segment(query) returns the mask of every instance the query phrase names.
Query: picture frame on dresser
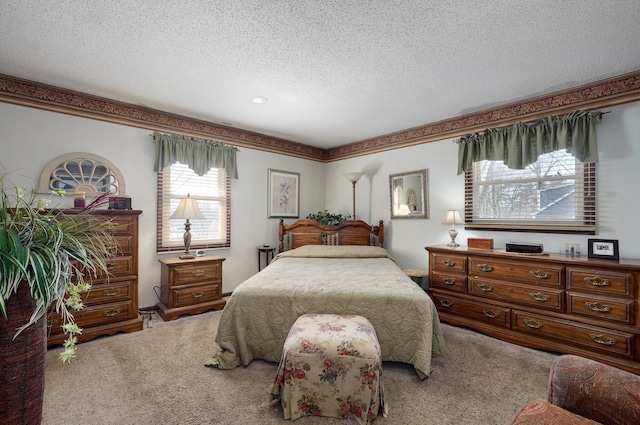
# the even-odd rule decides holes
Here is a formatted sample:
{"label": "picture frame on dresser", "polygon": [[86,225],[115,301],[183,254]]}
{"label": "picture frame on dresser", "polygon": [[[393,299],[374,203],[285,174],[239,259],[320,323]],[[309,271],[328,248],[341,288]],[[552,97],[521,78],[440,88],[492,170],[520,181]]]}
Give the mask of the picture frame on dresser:
{"label": "picture frame on dresser", "polygon": [[618,240],[602,239],[588,239],[588,258],[593,258],[615,260],[619,260],[619,255]]}

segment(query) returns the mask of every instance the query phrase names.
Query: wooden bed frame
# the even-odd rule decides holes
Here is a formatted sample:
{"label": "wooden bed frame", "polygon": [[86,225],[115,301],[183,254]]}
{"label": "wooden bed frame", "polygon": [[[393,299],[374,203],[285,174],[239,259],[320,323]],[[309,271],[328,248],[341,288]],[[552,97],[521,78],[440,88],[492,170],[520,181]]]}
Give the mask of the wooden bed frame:
{"label": "wooden bed frame", "polygon": [[381,219],[376,227],[360,220],[349,220],[337,226],[324,226],[314,220],[308,219],[301,219],[290,225],[285,225],[283,219],[280,219],[279,226],[279,252],[300,247],[306,245],[366,245],[383,247],[384,237],[384,229],[383,222]]}

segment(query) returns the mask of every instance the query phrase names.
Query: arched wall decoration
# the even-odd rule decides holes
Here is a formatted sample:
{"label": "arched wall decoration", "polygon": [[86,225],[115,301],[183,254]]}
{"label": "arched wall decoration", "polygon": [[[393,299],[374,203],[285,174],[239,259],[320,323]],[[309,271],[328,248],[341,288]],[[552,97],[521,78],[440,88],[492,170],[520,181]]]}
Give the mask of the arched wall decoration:
{"label": "arched wall decoration", "polygon": [[69,196],[76,192],[83,192],[89,196],[95,196],[102,193],[110,192],[115,195],[126,196],[126,187],[124,177],[118,168],[107,159],[95,154],[76,152],[60,156],[47,163],[40,176],[37,193],[49,193],[53,190],[64,189]]}

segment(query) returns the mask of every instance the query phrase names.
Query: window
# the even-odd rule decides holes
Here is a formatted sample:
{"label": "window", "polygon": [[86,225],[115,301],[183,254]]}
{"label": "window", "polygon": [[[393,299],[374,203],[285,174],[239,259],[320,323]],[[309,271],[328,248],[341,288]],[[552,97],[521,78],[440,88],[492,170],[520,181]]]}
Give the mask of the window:
{"label": "window", "polygon": [[223,169],[212,168],[206,175],[199,176],[184,164],[177,163],[166,167],[158,174],[157,252],[178,251],[185,248],[183,237],[185,230],[185,221],[168,219],[177,207],[181,199],[189,194],[191,198],[195,199],[201,212],[207,220],[191,220],[191,249],[200,249],[230,247],[230,221],[231,213],[230,190],[230,180]]}
{"label": "window", "polygon": [[596,163],[583,163],[564,150],[559,150],[539,156],[537,161],[521,170],[509,169],[500,161],[485,160],[476,162],[465,174],[465,228],[470,229],[482,229],[595,234],[596,226],[595,194],[596,186]]}

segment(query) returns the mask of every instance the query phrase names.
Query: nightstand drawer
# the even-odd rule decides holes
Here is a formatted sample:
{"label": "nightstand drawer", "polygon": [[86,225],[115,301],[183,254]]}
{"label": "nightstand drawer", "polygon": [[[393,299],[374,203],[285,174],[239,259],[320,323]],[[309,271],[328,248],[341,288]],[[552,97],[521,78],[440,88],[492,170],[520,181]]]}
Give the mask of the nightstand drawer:
{"label": "nightstand drawer", "polygon": [[188,287],[173,290],[174,307],[178,308],[181,307],[204,303],[217,300],[221,298],[221,284],[219,283],[212,284],[210,283],[199,285],[192,285]]}
{"label": "nightstand drawer", "polygon": [[208,262],[209,263],[183,265],[175,267],[174,272],[174,281],[172,282],[172,286],[177,286],[208,281],[217,281],[221,280],[221,262]]}

